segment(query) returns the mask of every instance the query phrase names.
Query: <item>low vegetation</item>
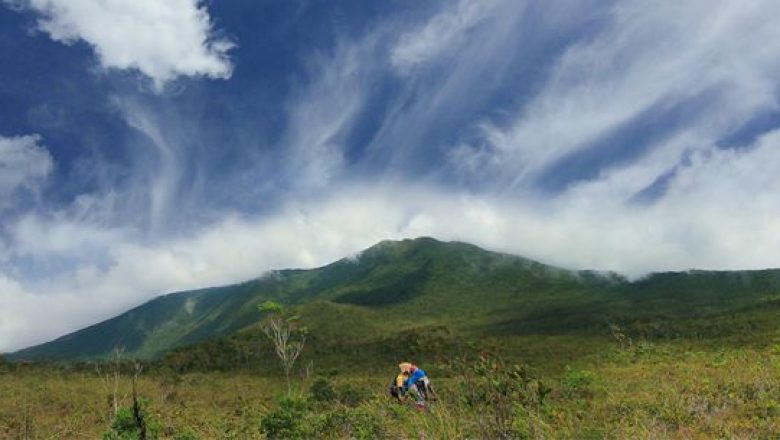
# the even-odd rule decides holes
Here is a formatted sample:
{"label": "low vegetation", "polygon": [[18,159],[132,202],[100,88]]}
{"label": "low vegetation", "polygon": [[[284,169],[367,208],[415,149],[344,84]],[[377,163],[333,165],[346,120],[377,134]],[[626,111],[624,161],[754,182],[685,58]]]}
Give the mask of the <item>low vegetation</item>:
{"label": "low vegetation", "polygon": [[[245,284],[164,297],[120,317],[52,343],[14,354],[12,363],[0,358],[0,438],[43,439],[99,438],[110,439],[384,438],[401,439],[480,438],[527,439],[673,438],[688,439],[737,438],[778,438],[780,427],[780,271],[669,273],[631,282],[611,274],[565,271],[516,257],[486,252],[469,245],[424,239],[376,245],[358,258],[311,271],[287,271]],[[439,397],[424,410],[391,399],[386,391],[400,361],[413,361],[427,370]],[[111,337],[134,343],[125,351],[110,348]],[[24,357],[68,360],[24,362]]]}
{"label": "low vegetation", "polygon": [[[719,347],[693,340],[661,341],[632,338],[631,343],[605,338],[591,341],[588,352],[582,352],[562,366],[548,338],[530,338],[516,341],[514,353],[473,352],[467,355],[453,353],[450,359],[424,364],[437,388],[439,399],[422,413],[410,405],[396,403],[386,395],[386,388],[395,370],[393,362],[365,368],[359,364],[345,363],[342,368],[296,368],[293,378],[293,390],[288,394],[284,377],[271,357],[266,371],[177,371],[164,362],[150,364],[137,380],[138,401],[134,404],[132,383],[135,367],[130,361],[121,363],[117,391],[91,365],[3,365],[0,376],[0,438],[139,438],[133,407],[137,404],[147,425],[146,438],[194,439],[297,438],[772,438],[780,431],[780,346],[770,341],[739,347]],[[517,354],[523,350],[533,357],[523,358]],[[112,405],[116,394],[118,410]]]}

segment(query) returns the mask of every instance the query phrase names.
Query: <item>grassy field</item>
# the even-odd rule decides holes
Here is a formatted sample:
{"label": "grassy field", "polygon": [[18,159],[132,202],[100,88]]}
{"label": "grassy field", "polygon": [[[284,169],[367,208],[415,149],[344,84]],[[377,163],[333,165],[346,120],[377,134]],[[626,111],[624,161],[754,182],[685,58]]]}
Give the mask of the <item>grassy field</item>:
{"label": "grassy field", "polygon": [[[287,271],[240,285],[164,296],[118,317],[56,341],[14,354],[14,359],[70,359],[68,364],[0,364],[0,439],[133,439],[139,436],[126,434],[143,421],[153,438],[192,439],[301,438],[523,438],[772,439],[780,437],[780,270],[664,273],[631,282],[612,274],[565,271],[520,258],[483,251],[470,245],[423,239],[379,244],[360,256],[310,271]],[[289,393],[273,348],[262,330],[270,315],[261,315],[257,306],[270,297],[286,303],[285,314],[308,339],[293,372],[293,392]],[[385,391],[400,361],[414,361],[427,371],[442,397],[424,412],[391,400]],[[123,364],[118,380],[108,354],[120,341],[127,350],[124,358],[145,357],[143,371],[138,377],[135,410],[131,391],[132,363]],[[100,366],[87,362],[102,358]]]}
{"label": "grassy field", "polygon": [[[562,336],[513,339],[502,345],[508,348],[504,357],[475,353],[467,359],[423,363],[439,391],[440,399],[422,413],[412,405],[395,403],[384,393],[395,365],[378,366],[370,372],[350,364],[321,371],[303,363],[296,370],[294,393],[285,397],[284,381],[265,370],[175,374],[159,365],[148,367],[138,378],[138,395],[146,399],[147,419],[158,424],[158,438],[188,439],[303,438],[570,438],[676,438],[687,439],[736,438],[776,438],[780,431],[780,347],[771,343],[716,348],[714,344],[682,340],[650,342],[644,339],[619,338],[589,340]],[[101,365],[101,374],[90,368],[21,365],[3,368],[0,378],[0,438],[95,439],[109,431],[114,420],[112,365]],[[117,397],[120,408],[132,405],[130,371],[124,371],[118,381]]]}

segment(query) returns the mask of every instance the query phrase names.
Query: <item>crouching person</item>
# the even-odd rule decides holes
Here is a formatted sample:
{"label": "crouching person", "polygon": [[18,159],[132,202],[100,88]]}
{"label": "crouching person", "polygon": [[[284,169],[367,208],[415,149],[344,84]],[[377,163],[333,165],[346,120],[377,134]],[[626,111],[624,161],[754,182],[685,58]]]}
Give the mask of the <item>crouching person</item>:
{"label": "crouching person", "polygon": [[425,371],[413,364],[405,362],[398,365],[406,379],[405,387],[411,394],[415,395],[416,399],[417,407],[424,410],[425,406],[425,401],[428,399],[435,401],[437,398],[430,381]]}

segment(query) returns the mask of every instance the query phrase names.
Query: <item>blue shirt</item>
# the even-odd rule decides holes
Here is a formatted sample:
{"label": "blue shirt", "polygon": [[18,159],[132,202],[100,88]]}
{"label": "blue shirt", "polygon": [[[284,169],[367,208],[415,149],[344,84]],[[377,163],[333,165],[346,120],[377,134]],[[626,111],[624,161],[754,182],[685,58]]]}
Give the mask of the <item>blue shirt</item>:
{"label": "blue shirt", "polygon": [[408,388],[415,384],[418,381],[423,378],[427,376],[424,370],[423,370],[419,368],[412,373],[406,381],[405,386]]}

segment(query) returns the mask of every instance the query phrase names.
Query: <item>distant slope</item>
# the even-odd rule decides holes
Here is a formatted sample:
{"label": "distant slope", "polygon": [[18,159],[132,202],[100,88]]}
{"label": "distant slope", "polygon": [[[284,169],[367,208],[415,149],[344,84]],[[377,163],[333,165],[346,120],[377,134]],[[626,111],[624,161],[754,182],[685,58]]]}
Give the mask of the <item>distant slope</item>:
{"label": "distant slope", "polygon": [[716,314],[747,307],[780,296],[780,271],[659,273],[632,283],[615,274],[564,270],[519,257],[486,251],[472,245],[455,242],[445,243],[429,238],[382,242],[366,250],[356,257],[341,260],[318,269],[277,271],[255,280],[231,286],[176,293],[160,297],[116,317],[44,344],[13,353],[11,359],[87,359],[107,356],[115,347],[124,347],[127,355],[144,358],[156,357],[178,347],[231,334],[256,322],[261,318],[255,306],[266,298],[292,305],[307,305],[301,309],[322,337],[329,335],[344,340],[358,340],[380,332],[387,334],[414,326],[443,325],[467,335],[502,335],[544,333],[585,332],[603,328],[606,320],[632,321],[650,318],[678,319]]}

